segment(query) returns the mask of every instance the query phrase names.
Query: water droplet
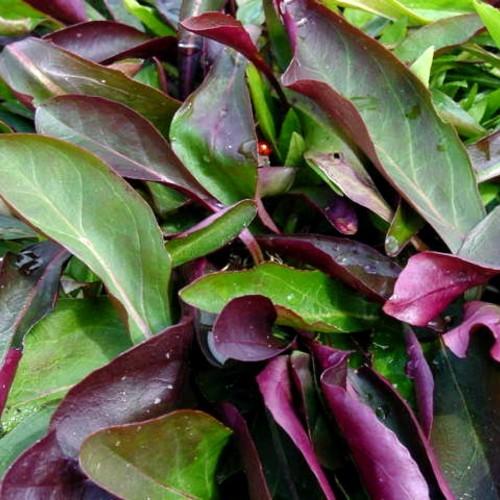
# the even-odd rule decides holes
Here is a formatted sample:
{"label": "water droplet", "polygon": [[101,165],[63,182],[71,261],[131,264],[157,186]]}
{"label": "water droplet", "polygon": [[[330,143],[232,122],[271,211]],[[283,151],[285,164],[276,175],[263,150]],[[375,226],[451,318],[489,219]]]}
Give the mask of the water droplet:
{"label": "water droplet", "polygon": [[156,399],[155,397],[154,404],[156,405],[160,403],[161,402],[161,398],[157,397]]}
{"label": "water droplet", "polygon": [[304,17],[304,18],[299,19],[296,23],[296,26],[299,27],[306,25],[308,21],[308,19]]}
{"label": "water droplet", "polygon": [[104,79],[103,79],[99,81],[102,81],[100,82],[104,84],[108,82]]}
{"label": "water droplet", "polygon": [[118,439],[115,443],[115,447],[119,447],[121,443],[120,439],[119,441]]}
{"label": "water droplet", "polygon": [[167,389],[171,390],[175,387],[171,384],[169,384],[165,387],[167,387]]}
{"label": "water droplet", "polygon": [[397,239],[393,236],[391,235],[386,238],[385,243],[385,248],[386,252],[389,256],[393,256],[397,254],[399,249],[399,243]]}

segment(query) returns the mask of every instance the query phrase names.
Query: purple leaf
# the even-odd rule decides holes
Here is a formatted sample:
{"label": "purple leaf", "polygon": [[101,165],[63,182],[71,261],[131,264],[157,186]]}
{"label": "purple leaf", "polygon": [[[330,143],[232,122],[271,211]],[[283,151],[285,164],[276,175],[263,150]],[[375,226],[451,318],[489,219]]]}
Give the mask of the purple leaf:
{"label": "purple leaf", "polygon": [[303,456],[317,480],[326,498],[330,500],[336,498],[315,454],[312,444],[299,419],[296,414],[293,403],[291,386],[288,369],[288,356],[282,355],[269,362],[265,369],[257,377],[257,382],[266,406],[279,426],[286,432]]}
{"label": "purple leaf", "polygon": [[219,359],[222,363],[229,359],[248,362],[268,360],[282,353],[290,347],[290,343],[285,342],[274,337],[272,328],[277,317],[276,311],[272,303],[268,298],[258,295],[250,295],[232,299],[219,314],[214,324],[212,342]]}
{"label": "purple leaf", "polygon": [[310,234],[305,236],[301,235],[285,236],[276,235],[260,237],[258,240],[262,247],[268,250],[285,256],[294,258],[314,266],[335,278],[339,278],[354,288],[374,299],[380,301],[386,300],[391,294],[397,277],[401,269],[387,257],[381,254],[368,245],[349,239]]}
{"label": "purple leaf", "polygon": [[260,197],[275,196],[284,193],[289,190],[295,180],[296,168],[290,167],[261,167],[257,169],[258,179],[257,192]]}
{"label": "purple leaf", "polygon": [[483,182],[500,176],[500,130],[492,134],[469,146],[468,151],[475,171],[479,182]]}
{"label": "purple leaf", "polygon": [[382,424],[378,419],[372,409],[359,401],[348,384],[344,385],[344,362],[333,366],[324,372],[321,377],[321,386],[328,405],[350,449],[370,497],[388,500],[415,499],[424,499],[429,498],[429,488],[423,476],[416,463],[394,433]]}
{"label": "purple leaf", "polygon": [[5,354],[4,358],[0,367],[0,415],[3,410],[9,394],[9,392],[15,377],[17,369],[22,357],[22,350],[17,348],[9,348]]}
{"label": "purple leaf", "polygon": [[75,498],[62,495],[76,487],[74,476],[81,474],[73,469],[81,444],[88,435],[109,426],[151,419],[173,409],[181,396],[186,372],[186,362],[192,338],[192,322],[189,317],[122,354],[105,366],[93,372],[70,390],[52,417],[47,436],[20,456],[5,475],[0,490],[0,498],[30,497],[47,486],[49,491],[61,492],[62,498]]}
{"label": "purple leaf", "polygon": [[429,438],[431,434],[434,410],[433,406],[434,386],[434,381],[432,372],[423,353],[422,348],[415,334],[411,328],[406,327],[404,331],[406,348],[409,359],[406,369],[408,377],[412,378],[414,382],[419,418],[422,428],[426,437]]}
{"label": "purple leaf", "polygon": [[393,294],[383,307],[385,313],[407,323],[418,326],[424,326],[441,312],[456,298],[469,288],[485,283],[499,272],[490,268],[485,268],[455,256],[436,252],[422,252],[410,258],[406,266],[397,279]]}
{"label": "purple leaf", "polygon": [[464,304],[464,317],[462,323],[455,328],[447,332],[443,337],[444,342],[449,349],[457,356],[461,358],[465,357],[469,346],[471,334],[481,328],[485,328],[489,329],[495,340],[494,345],[491,347],[490,354],[495,361],[500,362],[500,307],[494,304],[478,301],[472,301]]}
{"label": "purple leaf", "polygon": [[229,403],[223,403],[220,408],[222,415],[222,421],[234,431],[237,445],[247,479],[249,496],[251,500],[271,500],[272,498],[266,479],[258,452],[245,420],[236,407]]}
{"label": "purple leaf", "polygon": [[65,28],[46,35],[44,39],[49,40],[60,47],[81,57],[100,63],[108,64],[121,59],[132,58],[148,58],[156,56],[163,56],[175,50],[177,39],[173,37],[152,38],[148,35],[128,25],[110,21],[92,21]]}
{"label": "purple leaf", "polygon": [[84,0],[26,0],[26,2],[38,10],[68,24],[72,24],[84,22],[88,21]]}

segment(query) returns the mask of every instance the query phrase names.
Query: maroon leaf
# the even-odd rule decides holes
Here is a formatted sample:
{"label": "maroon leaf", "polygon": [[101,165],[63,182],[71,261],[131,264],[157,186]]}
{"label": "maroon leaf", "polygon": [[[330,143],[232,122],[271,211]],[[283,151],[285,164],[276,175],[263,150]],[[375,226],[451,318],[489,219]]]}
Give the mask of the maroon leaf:
{"label": "maroon leaf", "polygon": [[9,348],[5,354],[4,358],[0,367],[0,415],[5,407],[9,392],[13,382],[17,369],[22,357],[22,350],[17,348]]}
{"label": "maroon leaf", "polygon": [[92,21],[76,25],[48,34],[44,38],[69,51],[81,57],[100,63],[108,64],[121,59],[130,58],[147,58],[157,56],[164,56],[175,49],[177,42],[175,37],[152,38],[148,35],[128,25],[110,21]]}
{"label": "maroon leaf", "polygon": [[406,369],[407,375],[413,379],[419,413],[419,419],[426,438],[430,438],[432,427],[434,409],[433,405],[434,389],[434,381],[432,372],[423,353],[422,348],[415,334],[411,328],[407,327],[404,332],[405,338],[406,348],[409,359]]}
{"label": "maroon leaf", "polygon": [[236,439],[237,445],[247,479],[249,496],[251,500],[271,500],[272,496],[269,489],[258,452],[245,420],[236,407],[229,403],[223,403],[220,408],[222,413],[222,421],[233,430]]}
{"label": "maroon leaf", "polygon": [[238,51],[248,59],[259,69],[264,73],[279,92],[281,92],[280,87],[271,69],[260,54],[256,46],[248,33],[240,22],[230,15],[216,12],[206,12],[206,13],[183,20],[181,26],[187,30],[212,39],[218,42],[228,46]]}
{"label": "maroon leaf", "polygon": [[461,358],[465,357],[469,346],[471,334],[481,328],[485,328],[489,329],[495,340],[490,352],[491,357],[496,361],[500,363],[500,307],[494,304],[478,301],[473,301],[465,304],[464,309],[464,317],[462,323],[455,328],[447,332],[443,337],[444,342],[451,351],[457,356]]}
{"label": "maroon leaf", "polygon": [[379,301],[385,301],[392,292],[400,268],[387,257],[381,254],[368,245],[349,239],[310,234],[305,236],[301,235],[285,236],[262,236],[258,240],[262,247],[270,251],[294,258],[312,265],[334,277],[341,279],[349,285],[372,298]]}
{"label": "maroon leaf", "polygon": [[407,323],[419,326],[424,326],[441,312],[456,298],[469,288],[485,283],[499,272],[489,268],[485,268],[455,256],[436,252],[422,252],[410,258],[407,265],[401,273],[396,283],[393,294],[383,307],[385,313]]}
{"label": "maroon leaf", "polygon": [[249,295],[231,300],[224,308],[218,316],[214,324],[213,330],[212,343],[220,361],[224,362],[228,359],[249,362],[262,361],[275,357],[289,348],[290,344],[273,336],[273,325],[277,317],[276,311],[272,303],[268,298],[258,295]]}
{"label": "maroon leaf", "polygon": [[296,413],[293,404],[291,387],[288,368],[289,357],[284,355],[271,360],[266,367],[257,377],[257,382],[266,406],[279,426],[285,431],[302,454],[318,482],[327,499],[335,499],[334,494],[315,454],[313,446]]}
{"label": "maroon leaf", "polygon": [[84,0],[26,0],[26,2],[38,10],[51,16],[68,24],[73,24],[88,21]]}
{"label": "maroon leaf", "polygon": [[383,498],[384,500],[421,499],[429,498],[429,488],[420,470],[408,451],[397,438],[396,434],[383,425],[378,419],[372,409],[358,400],[354,392],[345,379],[345,361],[326,370],[321,377],[321,386],[328,405],[350,449],[368,492],[372,498]]}
{"label": "maroon leaf", "polygon": [[26,498],[32,496],[37,499],[47,491],[61,493],[60,498],[78,498],[69,494],[81,486],[73,477],[80,475],[75,466],[80,446],[88,435],[98,430],[109,426],[146,420],[161,415],[175,407],[181,395],[186,372],[186,362],[192,338],[192,322],[190,318],[186,318],[178,324],[138,345],[116,358],[107,365],[95,371],[71,389],[52,417],[47,436],[20,456],[5,475],[0,490],[0,498]]}

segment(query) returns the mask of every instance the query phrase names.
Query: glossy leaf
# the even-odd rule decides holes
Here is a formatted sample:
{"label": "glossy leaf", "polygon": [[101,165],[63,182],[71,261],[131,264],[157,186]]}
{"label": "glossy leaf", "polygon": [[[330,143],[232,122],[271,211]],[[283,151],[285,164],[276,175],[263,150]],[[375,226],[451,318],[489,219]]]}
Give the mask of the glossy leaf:
{"label": "glossy leaf", "polygon": [[123,0],[123,4],[128,11],[137,18],[153,33],[158,36],[174,35],[175,31],[161,20],[153,8],[142,4],[135,0]]}
{"label": "glossy leaf", "polygon": [[145,33],[125,24],[109,21],[91,21],[86,23],[75,25],[49,34],[45,38],[58,46],[83,58],[99,63],[110,63],[121,59],[132,58],[145,58],[164,55],[175,47],[175,38],[167,37],[153,39]]}
{"label": "glossy leaf", "polygon": [[279,356],[268,363],[265,369],[258,375],[257,380],[265,405],[277,423],[289,436],[295,445],[299,449],[318,482],[326,498],[330,500],[336,498],[316,456],[312,444],[296,414],[293,404],[288,364],[289,362],[288,356]]}
{"label": "glossy leaf", "polygon": [[406,62],[414,62],[430,45],[434,46],[436,52],[466,43],[479,31],[483,28],[483,23],[477,14],[466,14],[442,19],[411,32],[396,48],[394,52],[400,59]]}
{"label": "glossy leaf", "polygon": [[443,336],[443,340],[446,346],[457,356],[461,358],[465,358],[470,341],[470,335],[480,328],[488,328],[494,338],[494,344],[490,351],[490,355],[495,361],[500,362],[500,345],[499,341],[500,331],[500,307],[489,303],[477,301],[473,301],[465,304],[464,309],[464,315],[462,323],[448,332]]}
{"label": "glossy leaf", "polygon": [[280,354],[288,348],[289,344],[273,336],[273,326],[277,316],[274,306],[270,300],[260,295],[248,295],[231,300],[217,317],[213,326],[212,344],[220,361],[224,362],[229,359],[240,361],[251,362],[267,360]]}
{"label": "glossy leaf", "polygon": [[399,266],[367,245],[353,240],[319,235],[296,235],[284,236],[276,235],[261,237],[258,241],[264,248],[282,255],[300,260],[316,267],[334,278],[339,278],[352,287],[374,299],[380,301],[388,298],[391,294],[396,279],[400,271]]}
{"label": "glossy leaf", "polygon": [[8,215],[4,215],[0,213],[0,239],[5,240],[13,240],[27,238],[31,238],[36,237],[36,233],[28,226],[19,220],[14,217]]}
{"label": "glossy leaf", "polygon": [[[484,214],[468,158],[453,129],[442,123],[435,111],[428,93],[423,84],[393,56],[375,41],[347,23],[340,17],[312,0],[300,0],[286,6],[289,31],[296,45],[294,59],[282,79],[286,86],[310,97],[351,136],[382,173],[401,193],[406,199],[435,229],[453,251],[458,250],[467,232],[480,221]],[[353,68],[353,60],[357,66],[370,69],[369,79],[364,79]],[[435,153],[429,156],[427,152],[432,149]]]}
{"label": "glossy leaf", "polygon": [[326,332],[350,332],[364,329],[377,318],[377,307],[358,297],[335,281],[318,271],[302,271],[287,266],[269,262],[245,271],[213,273],[201,278],[184,288],[180,293],[181,298],[190,305],[211,313],[219,313],[226,304],[235,298],[247,295],[262,295],[270,299],[276,308],[278,315],[278,324]]}
{"label": "glossy leaf", "polygon": [[385,250],[387,255],[394,257],[400,253],[415,235],[424,225],[424,221],[420,216],[407,206],[405,202],[400,201],[386,236],[385,243]]}
{"label": "glossy leaf", "polygon": [[[170,315],[167,291],[170,273],[169,257],[164,249],[160,230],[150,209],[138,194],[132,191],[126,183],[108,169],[106,165],[92,155],[79,148],[59,140],[38,136],[15,134],[0,136],[0,174],[4,180],[0,187],[0,195],[18,212],[34,226],[59,242],[84,262],[101,278],[111,294],[122,304],[129,316],[129,323],[135,340],[155,333],[170,323]],[[105,219],[100,216],[104,213],[108,215]]]}
{"label": "glossy leaf", "polygon": [[249,94],[245,80],[246,63],[232,51],[225,49],[220,55],[202,84],[184,103],[173,120],[170,133],[173,150],[194,176],[212,195],[225,204],[232,204],[244,198],[252,198],[255,193],[257,178],[257,144]]}
{"label": "glossy leaf", "polygon": [[496,132],[473,144],[468,147],[468,151],[471,158],[472,164],[477,176],[479,182],[500,177],[500,132]]}
{"label": "glossy leaf", "polygon": [[473,0],[473,4],[476,11],[485,25],[489,33],[495,42],[498,48],[500,48],[500,11],[496,8],[484,2],[476,0]]}
{"label": "glossy leaf", "polygon": [[69,389],[92,371],[108,362],[132,345],[127,330],[116,314],[111,304],[106,300],[89,300],[61,299],[53,312],[37,324],[26,338],[23,358],[20,363],[7,402],[4,418],[4,427],[12,427],[26,414],[42,408],[55,401],[60,401]]}
{"label": "glossy leaf", "polygon": [[258,170],[258,193],[261,197],[272,196],[283,194],[289,190],[293,184],[296,176],[296,169],[291,167],[260,167]]}
{"label": "glossy leaf", "polygon": [[208,198],[208,194],[189,173],[172,151],[169,144],[149,121],[125,105],[104,98],[91,96],[67,95],[53,98],[37,108],[35,121],[38,132],[63,139],[93,152],[109,165],[115,172],[124,177],[160,182],[176,188],[198,199]]}
{"label": "glossy leaf", "polygon": [[83,0],[52,0],[49,2],[42,0],[24,0],[29,4],[38,10],[64,22],[70,24],[78,23],[87,21],[87,17],[85,8],[85,4]]}
{"label": "glossy leaf", "polygon": [[456,298],[469,288],[485,283],[499,272],[486,267],[482,267],[452,255],[430,252],[422,252],[410,258],[407,265],[400,274],[395,286],[393,294],[383,307],[385,313],[407,323],[419,326],[424,326],[441,312]]}
{"label": "glossy leaf", "polygon": [[187,262],[206,255],[223,247],[236,237],[249,225],[256,215],[256,208],[254,203],[249,200],[245,200],[228,208],[222,210],[209,217],[200,223],[194,226],[188,231],[171,240],[166,244],[166,248],[171,257],[173,266],[178,266]]}
{"label": "glossy leaf", "polygon": [[132,499],[147,498],[204,498],[209,499],[215,497],[215,472],[219,456],[227,442],[231,433],[229,429],[206,413],[190,410],[180,410],[164,416],[138,424],[131,424],[107,428],[93,434],[83,443],[80,453],[80,463],[83,470],[92,480],[113,494]]}
{"label": "glossy leaf", "polygon": [[163,133],[167,133],[172,118],[179,105],[178,101],[150,87],[132,80],[119,71],[101,66],[59,48],[50,42],[33,38],[28,38],[9,45],[0,55],[0,75],[15,92],[33,98],[36,103],[43,103],[51,97],[67,94],[77,94],[98,96],[114,100],[130,107],[148,119]]}
{"label": "glossy leaf", "polygon": [[48,434],[19,457],[4,477],[0,487],[0,496],[42,494],[46,491],[64,498],[81,495],[89,486],[75,466],[81,444],[92,433],[110,426],[142,421],[162,415],[176,405],[181,392],[186,372],[186,362],[192,337],[191,320],[185,320],[138,345],[116,358],[107,365],[95,371],[71,389],[52,417]]}

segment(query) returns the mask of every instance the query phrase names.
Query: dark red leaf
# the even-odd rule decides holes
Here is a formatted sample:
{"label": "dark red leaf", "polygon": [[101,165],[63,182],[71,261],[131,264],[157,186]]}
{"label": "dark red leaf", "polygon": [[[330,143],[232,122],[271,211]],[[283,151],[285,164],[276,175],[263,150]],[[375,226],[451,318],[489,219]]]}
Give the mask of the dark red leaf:
{"label": "dark red leaf", "polygon": [[469,346],[471,334],[481,328],[485,328],[489,329],[495,340],[490,352],[491,357],[496,361],[500,363],[500,307],[497,305],[479,301],[472,301],[465,304],[464,309],[464,318],[460,325],[446,333],[443,337],[444,342],[449,349],[457,356],[461,358],[465,357]]}
{"label": "dark red leaf", "polygon": [[349,285],[372,298],[379,301],[386,300],[391,294],[397,277],[401,269],[387,257],[365,244],[349,239],[310,234],[285,236],[277,235],[260,237],[258,240],[262,247],[268,250],[285,256],[294,258],[314,266],[333,277],[341,279]]}
{"label": "dark red leaf", "polygon": [[244,418],[235,406],[229,403],[223,403],[220,408],[222,413],[222,421],[233,430],[239,452],[247,479],[249,496],[251,500],[271,500],[272,496],[269,489],[257,449],[251,435],[247,424]]}
{"label": "dark red leaf", "polygon": [[257,382],[266,406],[279,426],[285,431],[302,454],[318,482],[327,499],[331,500],[335,498],[334,494],[317,458],[310,440],[294,409],[288,366],[289,357],[284,355],[271,360],[266,367],[257,377]]}
{"label": "dark red leaf", "polygon": [[158,38],[152,38],[148,35],[128,25],[110,21],[92,21],[76,25],[48,34],[44,38],[77,55],[95,62],[108,64],[121,59],[132,58],[148,58],[156,56],[164,57],[169,53],[174,53],[177,43],[177,38],[169,36]]}
{"label": "dark red leaf", "polygon": [[262,361],[275,357],[289,348],[290,344],[274,337],[272,327],[278,315],[272,303],[268,298],[258,295],[249,295],[231,300],[219,314],[214,324],[212,342],[219,359],[222,363],[229,359],[248,362]]}
{"label": "dark red leaf", "polygon": [[87,21],[88,19],[84,0],[26,0],[26,2],[38,10],[47,14],[67,24],[73,24]]}
{"label": "dark red leaf", "polygon": [[394,293],[383,307],[385,313],[407,323],[419,326],[424,326],[441,312],[456,298],[469,288],[485,283],[499,272],[489,268],[485,268],[456,256],[435,252],[422,252],[410,258],[407,265],[400,274],[394,289]]}

